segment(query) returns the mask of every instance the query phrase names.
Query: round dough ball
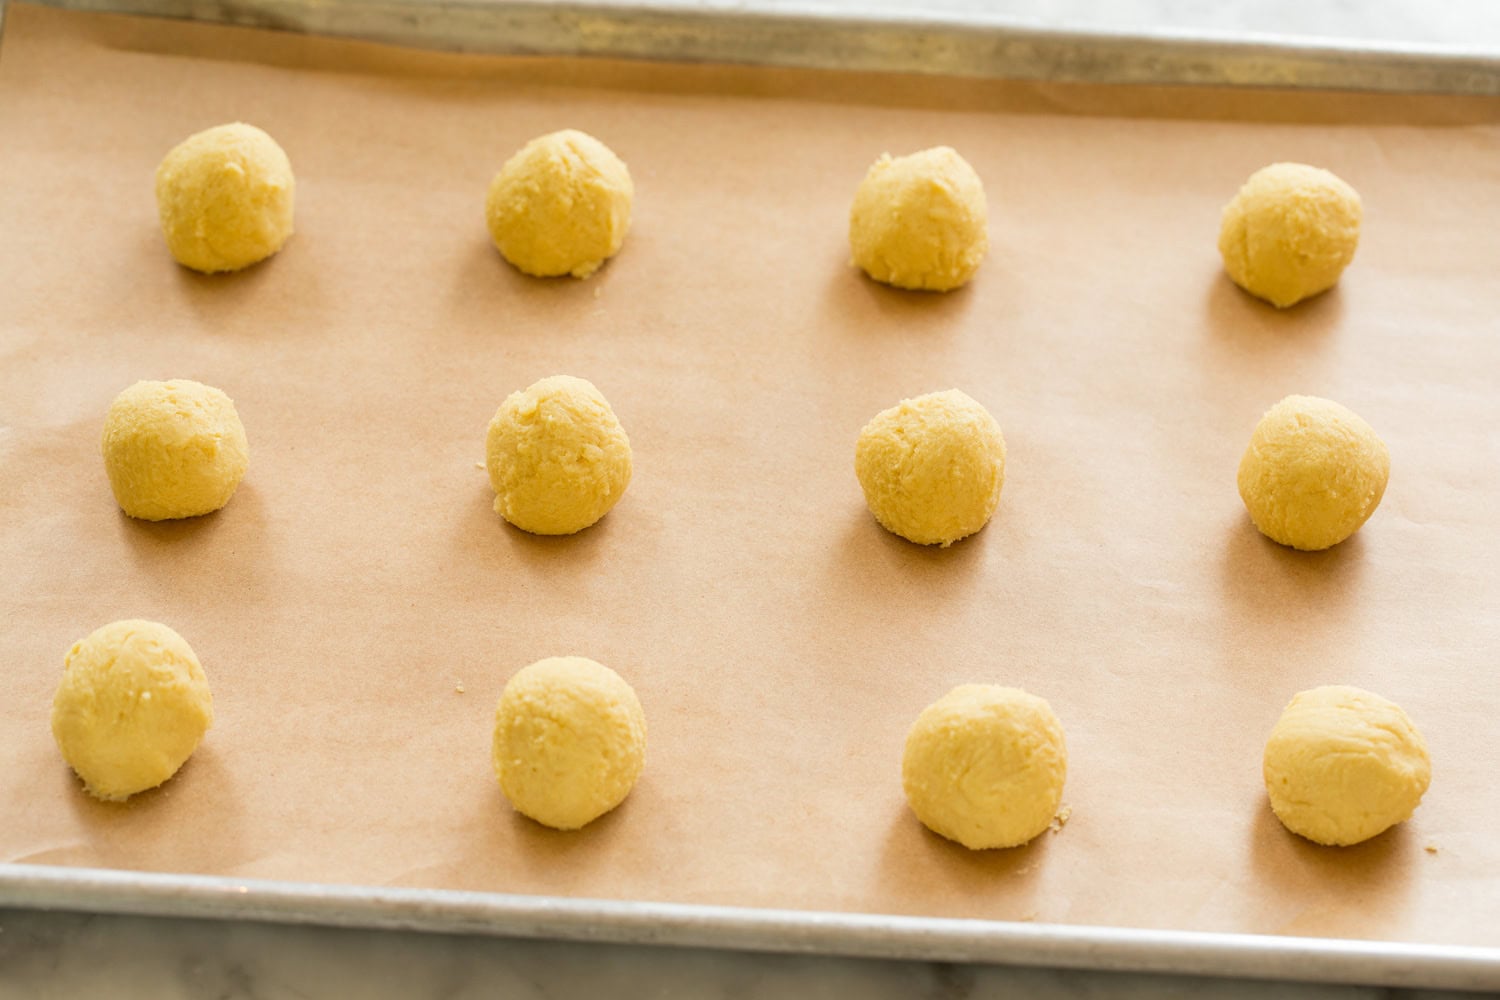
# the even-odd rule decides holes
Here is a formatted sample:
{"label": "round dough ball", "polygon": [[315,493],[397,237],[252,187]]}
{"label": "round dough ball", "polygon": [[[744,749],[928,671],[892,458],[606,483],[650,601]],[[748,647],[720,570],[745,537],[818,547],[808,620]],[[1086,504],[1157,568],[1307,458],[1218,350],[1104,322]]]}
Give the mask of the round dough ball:
{"label": "round dough ball", "polygon": [[1389,478],[1389,454],[1385,444],[1366,422],[1342,405],[1320,397],[1288,396],[1269,410],[1256,426],[1238,469],[1238,491],[1259,531],[1281,544],[1308,551],[1326,549],[1344,540],[1360,528],[1379,506]]}
{"label": "round dough ball", "polygon": [[508,396],[490,423],[487,436],[487,471],[496,496],[494,508],[507,522],[525,531],[547,535],[571,534],[595,524],[620,500],[632,476],[632,453],[628,437],[605,398],[590,381],[570,376],[551,376]]}
{"label": "round dough ball", "polygon": [[113,401],[105,417],[101,446],[106,471],[118,505],[129,516],[153,521],[197,516],[220,509],[232,498],[248,467],[248,447],[245,431],[231,399],[219,389],[190,380],[140,381],[121,392]]}
{"label": "round dough ball", "polygon": [[856,447],[855,469],[869,509],[883,527],[915,543],[946,546],[980,530],[996,510],[1004,482],[1006,449],[1000,426],[983,406],[958,389],[908,399],[876,415],[861,431]]}
{"label": "round dough ball", "polygon": [[1325,686],[1298,693],[1285,709],[1266,743],[1263,766],[1264,779],[1273,812],[1288,830],[1320,844],[1340,846],[1362,842],[1409,818],[1430,784],[1431,768],[1425,742],[1401,707],[1376,694],[1351,686]]}
{"label": "round dough ball", "polygon": [[853,262],[875,280],[904,289],[946,291],[962,286],[972,278],[988,250],[987,205],[982,183],[972,167],[951,147],[941,146],[894,159],[885,153],[872,165],[856,192],[851,210],[849,235]]}
{"label": "round dough ball", "polygon": [[489,187],[486,205],[486,219],[491,237],[504,258],[524,273],[541,277],[569,275],[579,279],[589,276],[620,249],[629,226],[635,188],[625,164],[604,143],[581,131],[569,129],[541,136],[529,142],[503,165]]}
{"label": "round dough ball", "polygon": [[189,644],[168,626],[144,620],[124,620],[105,625],[73,645],[65,656],[64,675],[53,702],[52,731],[63,757],[83,781],[88,792],[101,799],[116,801],[161,784],[173,776],[196,748],[213,720],[212,698],[204,671]]}
{"label": "round dough ball", "polygon": [[1303,164],[1278,162],[1255,172],[1223,210],[1218,247],[1231,280],[1248,292],[1282,309],[1333,287],[1356,253],[1363,208],[1358,192],[1331,172]]}
{"label": "round dough ball", "polygon": [[578,829],[617,806],[629,794],[644,767],[646,725],[642,707],[632,687],[615,672],[591,659],[573,656],[543,659],[517,672],[506,685],[498,705],[492,750],[493,763],[502,791],[517,811],[544,825],[563,830]]}
{"label": "round dough ball", "polygon": [[293,232],[294,180],[288,157],[272,137],[260,129],[244,123],[232,123],[197,132],[171,150],[161,162],[156,172],[156,191],[161,227],[170,252],[182,266],[208,273],[240,270],[278,253]]}
{"label": "round dough ball", "polygon": [[1048,828],[1058,811],[1065,780],[1067,758],[1063,727],[1046,701],[1021,690],[993,685],[961,685],[923,710],[907,736],[903,759],[903,788],[911,809],[926,827],[973,850],[1023,845]]}

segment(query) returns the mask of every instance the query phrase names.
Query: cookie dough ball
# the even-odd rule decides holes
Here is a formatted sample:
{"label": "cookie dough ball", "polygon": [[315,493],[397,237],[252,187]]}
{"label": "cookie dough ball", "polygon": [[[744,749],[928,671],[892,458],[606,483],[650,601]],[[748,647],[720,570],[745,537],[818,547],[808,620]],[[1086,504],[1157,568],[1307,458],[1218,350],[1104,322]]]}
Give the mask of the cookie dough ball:
{"label": "cookie dough ball", "polygon": [[486,219],[491,237],[504,258],[524,273],[542,277],[569,275],[579,279],[589,276],[620,249],[629,226],[635,188],[626,166],[607,146],[584,132],[569,129],[534,138],[504,164],[490,185],[486,206]]}
{"label": "cookie dough ball", "polygon": [[1350,686],[1323,686],[1299,693],[1292,699],[1273,729],[1265,749],[1263,767],[1264,779],[1273,812],[1288,830],[1320,844],[1340,846],[1360,843],[1411,817],[1429,785],[1432,769],[1424,740],[1401,707],[1376,694]]}
{"label": "cookie dough ball", "polygon": [[869,509],[883,527],[915,543],[946,546],[980,530],[996,510],[1004,481],[1006,449],[1000,426],[981,404],[957,389],[907,399],[875,416],[861,431],[856,447],[855,469]]}
{"label": "cookie dough ball", "polygon": [[634,786],[644,766],[646,726],[642,707],[632,687],[615,672],[591,659],[573,656],[543,659],[517,672],[506,685],[498,706],[492,749],[493,763],[502,791],[517,811],[540,823],[561,830],[578,829],[619,805]]}
{"label": "cookie dough ball", "polygon": [[248,467],[248,447],[245,431],[231,399],[222,390],[190,380],[140,381],[121,392],[111,404],[105,418],[101,447],[106,472],[117,502],[126,515],[151,521],[199,516],[222,508],[233,496]]}
{"label": "cookie dough ball", "polygon": [[945,291],[960,287],[972,278],[988,250],[987,204],[981,180],[969,164],[952,148],[942,146],[897,158],[884,154],[873,164],[858,188],[851,208],[849,236],[853,262],[875,280],[904,289]]}
{"label": "cookie dough ball", "polygon": [[615,505],[627,489],[632,473],[632,450],[627,436],[605,398],[590,381],[570,376],[552,376],[508,396],[488,426],[487,469],[496,497],[493,508],[508,522],[525,531],[547,535],[571,534],[593,525]]}
{"label": "cookie dough ball", "polygon": [[1062,726],[1046,701],[1019,689],[990,685],[962,685],[924,709],[907,735],[903,760],[903,787],[910,807],[923,824],[940,835],[974,850],[1020,846],[1047,829],[1058,811],[1066,775],[1066,748]]}
{"label": "cookie dough ball", "polygon": [[1342,405],[1323,398],[1291,395],[1269,409],[1256,426],[1238,469],[1239,492],[1258,530],[1279,543],[1308,551],[1327,549],[1354,534],[1374,512],[1383,497],[1389,474],[1389,453],[1383,441],[1365,421]]}
{"label": "cookie dough ball", "polygon": [[161,227],[169,249],[180,265],[208,273],[240,270],[267,258],[279,251],[293,232],[294,177],[286,154],[269,134],[249,124],[237,123],[214,127],[189,137],[167,154],[156,171],[156,192]]}
{"label": "cookie dough ball", "polygon": [[1356,253],[1362,216],[1362,203],[1356,190],[1331,172],[1303,164],[1277,163],[1256,171],[1223,210],[1218,246],[1227,272],[1236,285],[1282,309],[1333,287]]}
{"label": "cookie dough ball", "polygon": [[81,778],[88,792],[101,799],[115,801],[157,786],[171,778],[195,750],[213,720],[212,700],[206,676],[192,649],[182,637],[166,625],[142,620],[124,620],[105,625],[71,647],[65,657],[63,678],[54,698],[51,729],[64,759]]}

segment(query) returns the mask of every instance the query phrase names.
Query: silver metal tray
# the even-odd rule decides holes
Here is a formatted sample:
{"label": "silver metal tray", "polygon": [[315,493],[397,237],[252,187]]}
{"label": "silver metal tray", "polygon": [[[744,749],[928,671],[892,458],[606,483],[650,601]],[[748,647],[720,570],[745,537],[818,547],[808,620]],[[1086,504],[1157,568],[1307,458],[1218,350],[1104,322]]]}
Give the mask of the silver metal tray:
{"label": "silver metal tray", "polygon": [[757,1],[664,0],[581,3],[571,0],[45,0],[53,6],[206,21],[349,37],[455,51],[602,56],[681,61],[711,61],[834,69],[1097,82],[1290,87],[1424,93],[1500,94],[1500,53],[1346,39],[1314,42],[1280,35],[1241,39],[1158,29],[1131,33],[1044,29],[988,14],[917,14],[885,7],[786,0],[757,7]]}
{"label": "silver metal tray", "polygon": [[0,906],[493,935],[497,936],[996,964],[1469,990],[1500,990],[1500,949],[1233,934],[1130,929],[527,896],[452,891],[325,885],[8,864],[0,866]]}
{"label": "silver metal tray", "polygon": [[[55,6],[239,24],[461,51],[561,54],[1098,82],[1328,88],[1420,93],[1500,94],[1500,55],[1347,41],[1313,44],[1287,39],[1241,41],[1164,33],[1125,34],[1043,30],[988,17],[916,17],[819,9],[698,8],[663,3],[603,5],[502,0],[47,0]],[[0,863],[0,907],[67,910],[628,943],[1397,986],[1500,991],[1500,949],[1326,939],[774,910],[248,880]]]}

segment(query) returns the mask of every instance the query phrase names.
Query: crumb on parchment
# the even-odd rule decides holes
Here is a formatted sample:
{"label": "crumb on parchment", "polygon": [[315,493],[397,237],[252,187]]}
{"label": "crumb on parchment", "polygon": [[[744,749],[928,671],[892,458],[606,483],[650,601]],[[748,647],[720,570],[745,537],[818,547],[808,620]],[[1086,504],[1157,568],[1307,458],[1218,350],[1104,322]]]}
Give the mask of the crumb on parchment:
{"label": "crumb on parchment", "polygon": [[1056,815],[1049,824],[1049,830],[1054,834],[1059,833],[1069,820],[1071,816],[1072,810],[1071,805],[1063,804]]}

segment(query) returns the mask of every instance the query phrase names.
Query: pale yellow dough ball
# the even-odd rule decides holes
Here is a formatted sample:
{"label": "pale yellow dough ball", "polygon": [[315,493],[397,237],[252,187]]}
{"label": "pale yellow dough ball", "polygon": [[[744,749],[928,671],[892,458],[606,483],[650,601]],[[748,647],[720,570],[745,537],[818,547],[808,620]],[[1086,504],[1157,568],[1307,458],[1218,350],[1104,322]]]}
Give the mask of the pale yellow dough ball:
{"label": "pale yellow dough ball", "polygon": [[1257,528],[1275,541],[1302,550],[1323,550],[1339,543],[1359,529],[1379,506],[1389,478],[1389,453],[1383,441],[1365,421],[1342,405],[1322,398],[1296,395],[1284,398],[1263,416],[1254,430],[1238,470],[1239,493]]}
{"label": "pale yellow dough ball", "polygon": [[157,786],[171,778],[194,751],[213,721],[212,700],[206,676],[195,654],[184,639],[166,625],[142,620],[124,620],[105,625],[73,645],[65,657],[63,678],[54,698],[51,729],[64,759],[81,778],[88,792],[101,799],[116,801]]}
{"label": "pale yellow dough ball", "polygon": [[620,500],[632,476],[632,450],[627,436],[607,401],[590,381],[570,376],[551,376],[507,397],[489,424],[486,444],[488,477],[496,494],[494,509],[507,521],[522,530],[543,535],[571,534],[595,524]]}
{"label": "pale yellow dough ball", "polygon": [[857,190],[851,207],[849,234],[853,262],[875,280],[904,289],[946,291],[962,286],[974,276],[988,249],[987,204],[982,184],[972,167],[953,148],[942,146],[897,158],[884,154],[872,165]]}
{"label": "pale yellow dough ball", "polygon": [[489,185],[485,216],[491,237],[504,258],[524,273],[542,277],[568,275],[584,279],[620,250],[629,227],[635,187],[625,164],[604,143],[581,131],[569,129],[534,138],[508,160]]}
{"label": "pale yellow dough ball", "polygon": [[266,132],[242,122],[214,127],[192,135],[170,151],[156,170],[156,192],[161,227],[171,254],[187,268],[209,273],[240,270],[278,253],[293,232],[294,180],[290,163],[283,149]]}
{"label": "pale yellow dough ball", "polygon": [[982,529],[997,508],[1004,481],[1006,448],[1000,427],[983,406],[957,388],[907,399],[875,416],[861,431],[856,447],[855,469],[869,509],[883,527],[915,543],[946,546]]}
{"label": "pale yellow dough ball", "polygon": [[1048,828],[1058,811],[1066,775],[1067,753],[1062,725],[1046,701],[1014,687],[962,684],[924,710],[909,731],[903,757],[903,786],[908,803],[919,820],[933,831],[972,850],[1021,846]]}
{"label": "pale yellow dough ball", "polygon": [[1324,686],[1296,694],[1276,724],[1265,747],[1263,766],[1264,779],[1273,812],[1288,830],[1320,844],[1338,846],[1360,843],[1411,817],[1430,784],[1431,766],[1424,739],[1398,705],[1376,694],[1350,686]]}
{"label": "pale yellow dough ball", "polygon": [[517,672],[506,685],[498,706],[492,748],[493,764],[502,791],[517,811],[540,823],[561,830],[578,829],[619,805],[633,788],[643,768],[646,743],[646,720],[633,688],[614,671],[590,659],[574,656],[543,659]]}
{"label": "pale yellow dough ball", "polygon": [[1333,287],[1356,253],[1362,216],[1362,200],[1352,187],[1329,171],[1298,163],[1276,163],[1255,172],[1223,210],[1218,245],[1226,270],[1233,281],[1248,292],[1282,309]]}
{"label": "pale yellow dough ball", "polygon": [[222,508],[233,496],[249,465],[246,433],[231,399],[222,390],[190,380],[140,381],[121,392],[112,403],[105,417],[101,446],[106,472],[117,502],[126,515],[151,521],[199,516]]}

